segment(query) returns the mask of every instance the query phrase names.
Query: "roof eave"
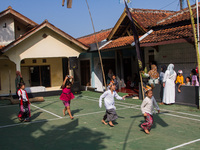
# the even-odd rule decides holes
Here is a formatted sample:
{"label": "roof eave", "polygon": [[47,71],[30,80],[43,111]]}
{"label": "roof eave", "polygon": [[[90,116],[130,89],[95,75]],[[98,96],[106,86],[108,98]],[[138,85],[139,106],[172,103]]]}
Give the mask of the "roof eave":
{"label": "roof eave", "polygon": [[74,43],[78,46],[84,50],[88,50],[89,48],[89,47],[83,44],[77,40],[77,41],[72,37],[68,35],[68,37],[65,32],[57,28],[51,24],[47,21],[45,20],[43,23],[31,30],[31,31],[32,32],[28,31],[31,32],[27,34],[28,33],[24,33],[28,35],[19,37],[19,38],[14,41],[3,48],[2,51],[4,53],[13,47],[17,45],[28,38],[35,33],[45,27],[47,27],[63,37],[70,41]]}
{"label": "roof eave", "polygon": [[8,8],[0,13],[0,18],[6,15],[10,14],[14,16],[27,23],[27,24],[31,24],[30,25],[35,27],[35,26],[39,25],[30,19],[21,14],[13,9],[11,9],[13,8],[9,6]]}
{"label": "roof eave", "polygon": [[107,36],[107,41],[111,40],[113,36],[122,22],[126,16],[126,14],[125,9],[122,14],[115,25],[108,37]]}

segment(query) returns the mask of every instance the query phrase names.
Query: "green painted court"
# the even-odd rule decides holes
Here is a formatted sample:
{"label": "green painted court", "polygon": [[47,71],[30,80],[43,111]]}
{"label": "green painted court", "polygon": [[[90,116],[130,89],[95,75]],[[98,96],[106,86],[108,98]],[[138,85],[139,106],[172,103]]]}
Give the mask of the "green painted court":
{"label": "green painted court", "polygon": [[[78,95],[75,95],[76,98],[71,101],[71,110],[75,120],[70,120],[69,115],[63,116],[61,111],[64,107],[58,96],[45,97],[45,102],[32,103],[31,108],[31,122],[27,123],[19,123],[17,116],[19,110],[18,105],[10,105],[9,101],[3,100],[0,101],[0,119],[1,117],[0,126],[0,150],[22,150],[26,149],[49,150],[63,149],[72,150],[94,150],[98,149],[119,150],[148,149],[151,150],[174,149],[186,149],[184,150],[193,149],[191,150],[200,149],[200,112],[197,108],[178,105],[174,105],[168,106],[164,105],[160,106],[161,114],[154,114],[154,124],[149,136],[141,130],[140,125],[144,120],[140,110],[141,100],[135,100],[128,98],[124,101],[120,101],[116,100],[117,113],[119,117],[115,123],[115,127],[106,126],[101,123],[101,120],[105,112],[105,107],[99,108],[98,103],[99,93],[85,91]],[[121,92],[120,95],[124,95]]]}

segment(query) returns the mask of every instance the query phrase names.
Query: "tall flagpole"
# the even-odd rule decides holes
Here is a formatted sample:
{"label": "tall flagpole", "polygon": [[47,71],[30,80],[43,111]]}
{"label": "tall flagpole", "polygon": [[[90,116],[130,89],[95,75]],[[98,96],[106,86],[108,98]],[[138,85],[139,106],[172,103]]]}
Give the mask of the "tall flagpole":
{"label": "tall flagpole", "polygon": [[106,83],[104,70],[102,61],[101,52],[100,51],[98,42],[95,29],[92,17],[89,6],[87,0],[85,0],[87,4],[88,9],[90,16],[92,24],[95,37],[97,48],[99,56],[101,66],[103,77],[105,88],[106,91],[107,87]]}
{"label": "tall flagpole", "polygon": [[143,89],[143,84],[141,72],[142,68],[143,68],[142,63],[141,57],[140,54],[140,44],[138,35],[133,19],[130,11],[129,10],[129,9],[125,0],[124,0],[126,12],[127,14],[127,16],[130,20],[132,24],[133,38],[134,36],[135,45],[137,56],[139,68],[140,79],[141,83],[142,97],[143,100],[145,97]]}
{"label": "tall flagpole", "polygon": [[199,12],[198,5],[199,7],[198,3],[198,0],[196,0],[196,6],[197,20],[197,37],[198,47],[199,49],[199,41],[200,43],[199,38]]}
{"label": "tall flagpole", "polygon": [[194,19],[192,10],[190,4],[189,0],[187,0],[187,3],[190,14],[191,22],[193,30],[193,33],[195,45],[196,53],[197,57],[198,69],[199,77],[200,75],[200,59],[199,52],[198,43],[196,31]]}

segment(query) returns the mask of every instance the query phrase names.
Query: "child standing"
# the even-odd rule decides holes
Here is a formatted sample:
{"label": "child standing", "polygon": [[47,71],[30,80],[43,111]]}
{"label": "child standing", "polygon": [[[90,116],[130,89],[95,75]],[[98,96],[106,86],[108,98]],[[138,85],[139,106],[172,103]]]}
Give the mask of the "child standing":
{"label": "child standing", "polygon": [[199,83],[197,78],[197,74],[195,69],[192,69],[191,73],[192,85],[193,86],[199,86]]}
{"label": "child standing", "polygon": [[31,115],[30,110],[30,104],[27,92],[23,89],[25,89],[25,85],[24,83],[20,83],[19,86],[20,89],[17,91],[17,93],[19,97],[20,105],[19,103],[20,109],[20,111],[18,115],[19,121],[22,121],[29,122],[30,120]]}
{"label": "child standing", "polygon": [[114,127],[113,123],[111,122],[117,119],[118,118],[117,114],[115,110],[116,110],[116,108],[114,104],[115,104],[114,97],[119,100],[125,100],[125,97],[127,96],[120,97],[115,90],[116,88],[116,86],[113,82],[110,86],[110,89],[105,92],[100,96],[99,102],[99,106],[101,109],[102,105],[102,100],[104,97],[104,104],[106,108],[106,112],[104,116],[102,121],[101,122],[106,125],[107,125],[106,120],[107,118],[107,122],[108,120],[110,126],[113,127]]}
{"label": "child standing", "polygon": [[[74,81],[73,76],[71,76],[67,75],[65,78],[64,82],[63,80],[62,89],[62,93],[60,97],[60,100],[62,100],[65,107],[63,110],[63,114],[65,117],[66,113],[65,115],[66,109],[69,115],[71,120],[75,118],[71,115],[70,107],[70,103],[71,99],[74,99],[75,98],[72,92],[71,91],[71,86],[72,86]],[[72,80],[70,83],[70,79]]]}
{"label": "child standing", "polygon": [[151,133],[149,132],[153,124],[153,114],[154,106],[157,110],[159,114],[160,112],[160,110],[158,106],[154,97],[153,98],[153,93],[151,89],[149,90],[147,90],[146,94],[147,96],[143,101],[141,105],[141,110],[144,116],[146,122],[142,123],[141,126],[144,130],[146,134],[147,134]]}

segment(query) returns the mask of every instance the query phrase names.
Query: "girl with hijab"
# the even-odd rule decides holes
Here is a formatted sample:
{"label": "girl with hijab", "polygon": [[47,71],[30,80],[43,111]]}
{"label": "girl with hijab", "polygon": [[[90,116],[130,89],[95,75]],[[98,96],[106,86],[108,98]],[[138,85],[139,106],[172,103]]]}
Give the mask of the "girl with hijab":
{"label": "girl with hijab", "polygon": [[163,103],[167,104],[171,104],[175,103],[175,88],[176,72],[174,70],[174,66],[173,64],[169,64],[169,65],[165,73],[163,81],[164,93],[163,98],[163,102],[159,104],[163,104]]}

